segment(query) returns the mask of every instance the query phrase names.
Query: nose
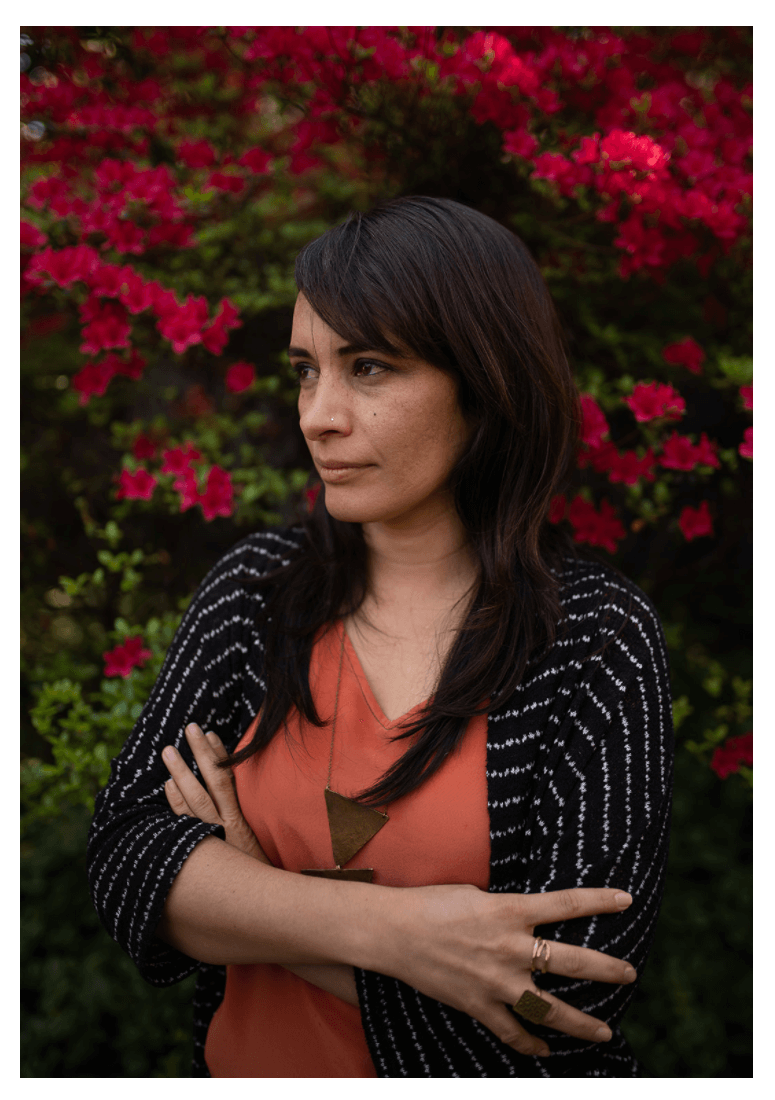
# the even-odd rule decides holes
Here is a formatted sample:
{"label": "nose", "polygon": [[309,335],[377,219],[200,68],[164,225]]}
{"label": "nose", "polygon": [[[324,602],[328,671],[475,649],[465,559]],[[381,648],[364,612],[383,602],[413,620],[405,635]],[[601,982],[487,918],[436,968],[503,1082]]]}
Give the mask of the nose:
{"label": "nose", "polygon": [[346,388],[329,375],[321,373],[314,385],[301,391],[299,397],[300,426],[303,434],[308,441],[319,440],[329,432],[348,436],[351,432],[351,416]]}

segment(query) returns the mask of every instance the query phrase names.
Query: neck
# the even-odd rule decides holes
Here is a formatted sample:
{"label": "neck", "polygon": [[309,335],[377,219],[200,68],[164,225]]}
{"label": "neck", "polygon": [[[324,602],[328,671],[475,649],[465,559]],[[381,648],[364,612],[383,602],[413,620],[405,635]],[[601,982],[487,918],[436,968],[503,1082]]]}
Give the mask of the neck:
{"label": "neck", "polygon": [[378,599],[389,592],[392,600],[417,593],[426,596],[440,595],[447,592],[458,597],[474,583],[478,570],[467,534],[451,500],[443,500],[432,509],[425,509],[422,514],[389,521],[364,523],[362,527],[367,548],[370,592]]}

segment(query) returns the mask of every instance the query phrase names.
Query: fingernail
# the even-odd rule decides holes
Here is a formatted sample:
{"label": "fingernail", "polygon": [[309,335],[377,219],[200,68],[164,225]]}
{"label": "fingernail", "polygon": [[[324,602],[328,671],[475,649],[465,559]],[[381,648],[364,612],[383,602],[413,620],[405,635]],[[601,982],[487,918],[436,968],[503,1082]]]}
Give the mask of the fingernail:
{"label": "fingernail", "polygon": [[601,1026],[595,1034],[595,1041],[605,1041],[610,1040],[612,1034],[610,1030],[606,1026]]}
{"label": "fingernail", "polygon": [[625,981],[631,982],[635,980],[637,976],[636,971],[631,967],[626,967],[624,975]]}
{"label": "fingernail", "polygon": [[551,1052],[548,1047],[544,1047],[537,1052],[537,1056],[542,1057],[550,1056]]}
{"label": "fingernail", "polygon": [[176,755],[176,750],[171,746],[166,746],[163,751],[162,754],[163,759],[168,762],[174,762]]}
{"label": "fingernail", "polygon": [[194,723],[192,723],[186,726],[186,733],[196,735],[201,734],[201,731],[198,725]]}
{"label": "fingernail", "polygon": [[630,894],[623,892],[619,892],[613,897],[618,907],[624,908],[630,905],[632,901],[632,898]]}

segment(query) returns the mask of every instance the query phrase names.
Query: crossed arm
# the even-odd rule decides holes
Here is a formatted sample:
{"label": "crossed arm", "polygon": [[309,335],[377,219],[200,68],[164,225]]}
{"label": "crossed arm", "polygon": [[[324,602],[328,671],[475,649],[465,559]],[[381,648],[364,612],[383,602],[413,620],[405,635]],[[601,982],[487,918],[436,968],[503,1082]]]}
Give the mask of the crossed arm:
{"label": "crossed arm", "polygon": [[[353,966],[392,976],[480,1021],[502,1041],[525,1055],[548,1055],[547,1043],[528,1032],[509,1009],[527,989],[537,993],[531,979],[534,927],[576,917],[621,912],[631,904],[630,896],[612,888],[566,890],[548,893],[499,895],[486,893],[472,886],[454,885],[402,889],[306,877],[272,867],[241,813],[230,772],[216,765],[227,753],[217,736],[191,724],[185,733],[206,786],[201,784],[175,749],[163,755],[171,776],[164,789],[172,811],[223,826],[226,841],[210,836],[193,848],[170,889],[156,935],[188,956],[213,964],[277,962],[316,986],[357,1005]],[[631,983],[637,975],[627,963],[587,948],[553,942],[550,969],[555,974],[611,983]],[[607,1024],[544,992],[549,1008],[544,1025],[588,1041],[605,1041],[612,1036]]]}

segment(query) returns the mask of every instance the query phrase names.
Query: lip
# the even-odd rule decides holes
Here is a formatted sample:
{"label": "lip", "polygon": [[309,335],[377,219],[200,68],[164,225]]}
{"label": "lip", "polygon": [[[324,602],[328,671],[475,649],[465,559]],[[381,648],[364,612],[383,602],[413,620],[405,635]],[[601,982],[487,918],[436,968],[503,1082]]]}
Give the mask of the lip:
{"label": "lip", "polygon": [[330,462],[326,463],[316,463],[322,481],[338,482],[357,475],[361,471],[372,467],[374,464],[337,463]]}

